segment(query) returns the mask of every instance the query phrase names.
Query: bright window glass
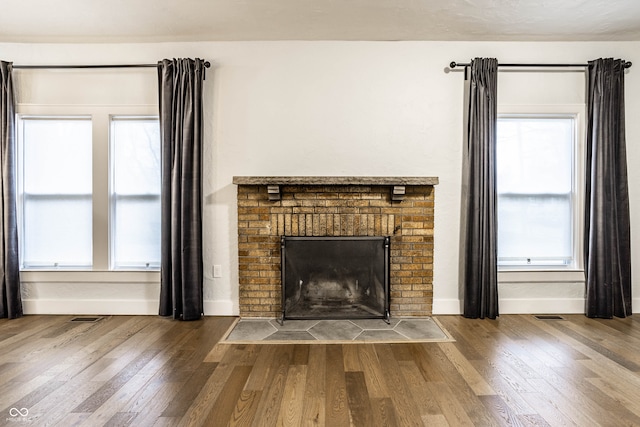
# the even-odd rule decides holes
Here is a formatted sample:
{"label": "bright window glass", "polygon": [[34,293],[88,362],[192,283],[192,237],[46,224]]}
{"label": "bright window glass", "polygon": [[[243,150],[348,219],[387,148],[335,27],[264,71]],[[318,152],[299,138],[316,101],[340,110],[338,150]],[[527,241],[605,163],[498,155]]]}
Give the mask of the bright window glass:
{"label": "bright window glass", "polygon": [[28,268],[49,268],[53,267],[82,268],[92,266],[92,119],[83,117],[63,118],[23,117],[20,121],[19,149],[21,153],[19,166],[21,178],[19,183],[22,221],[21,234],[22,266]]}
{"label": "bright window glass", "polygon": [[549,117],[520,116],[499,118],[497,130],[497,182],[498,204],[498,262],[500,266],[526,267],[531,266],[568,266],[574,263],[573,191],[574,187],[573,171],[575,143],[575,118],[571,116],[553,116]]}
{"label": "bright window glass", "polygon": [[159,124],[157,118],[123,117],[112,117],[110,135],[112,159],[111,168],[111,268],[116,269],[159,268],[160,262],[160,190],[161,184]]}

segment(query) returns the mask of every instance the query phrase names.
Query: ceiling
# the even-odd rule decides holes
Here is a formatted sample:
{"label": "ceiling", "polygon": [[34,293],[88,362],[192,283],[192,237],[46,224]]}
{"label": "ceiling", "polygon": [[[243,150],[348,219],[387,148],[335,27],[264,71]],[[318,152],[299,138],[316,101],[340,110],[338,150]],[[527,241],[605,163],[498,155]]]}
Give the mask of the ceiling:
{"label": "ceiling", "polygon": [[640,41],[640,1],[635,0],[119,0],[17,0],[3,2],[0,18],[0,42],[70,42],[74,43],[261,40],[418,40],[487,41]]}

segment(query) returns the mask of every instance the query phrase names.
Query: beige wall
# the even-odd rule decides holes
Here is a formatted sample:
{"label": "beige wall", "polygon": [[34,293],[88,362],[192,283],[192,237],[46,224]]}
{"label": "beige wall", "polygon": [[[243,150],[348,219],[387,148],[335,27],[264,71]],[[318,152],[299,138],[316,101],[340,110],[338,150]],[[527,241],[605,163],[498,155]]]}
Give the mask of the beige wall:
{"label": "beige wall", "polygon": [[[599,57],[621,57],[633,61],[640,50],[640,42],[593,43],[367,42],[206,42],[194,43],[123,44],[105,45],[0,44],[0,57],[18,64],[91,63],[153,63],[164,57],[204,57],[214,64],[207,74],[205,112],[207,119],[205,130],[205,314],[238,314],[237,213],[235,205],[236,188],[231,182],[233,175],[299,175],[439,176],[435,216],[434,313],[458,313],[460,309],[458,281],[458,251],[463,118],[463,73],[444,71],[451,60],[462,62],[476,56],[493,56],[504,62],[582,62]],[[133,283],[126,277],[99,276],[99,283],[87,283],[85,275],[67,280],[61,275],[51,284],[45,273],[29,277],[25,286],[26,312],[93,312],[102,306],[104,313],[127,307],[123,312],[155,313],[157,283],[146,279]],[[503,73],[499,82],[500,101],[518,104],[583,102],[583,78],[581,73]],[[583,294],[582,284],[575,280],[536,284],[520,281],[501,284],[501,305],[511,312],[580,311]],[[640,116],[640,78],[634,66],[627,75],[628,159],[630,166],[640,162],[640,125],[634,118]],[[143,99],[150,99],[155,87],[155,74],[151,72],[144,76],[134,76],[121,87],[109,74],[96,77],[96,93],[118,94],[126,102],[133,102],[128,94],[140,94]],[[629,167],[632,217],[632,252],[635,267],[640,263],[640,169]],[[19,85],[18,102],[27,102],[49,91],[47,86]],[[59,85],[71,94],[79,79],[61,71],[38,71],[39,75],[54,73],[64,81]],[[222,278],[212,278],[213,264],[222,266]],[[640,280],[636,279],[633,293],[640,296]]]}

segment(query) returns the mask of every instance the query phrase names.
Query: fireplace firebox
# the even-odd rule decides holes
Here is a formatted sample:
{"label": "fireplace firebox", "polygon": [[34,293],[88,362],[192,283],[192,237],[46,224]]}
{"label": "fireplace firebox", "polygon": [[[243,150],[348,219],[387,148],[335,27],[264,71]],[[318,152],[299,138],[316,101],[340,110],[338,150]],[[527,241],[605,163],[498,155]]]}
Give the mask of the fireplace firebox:
{"label": "fireplace firebox", "polygon": [[282,236],[281,241],[282,271],[282,321],[289,319],[348,319],[379,318],[389,321],[389,280],[390,238],[385,236],[377,237],[298,237]]}

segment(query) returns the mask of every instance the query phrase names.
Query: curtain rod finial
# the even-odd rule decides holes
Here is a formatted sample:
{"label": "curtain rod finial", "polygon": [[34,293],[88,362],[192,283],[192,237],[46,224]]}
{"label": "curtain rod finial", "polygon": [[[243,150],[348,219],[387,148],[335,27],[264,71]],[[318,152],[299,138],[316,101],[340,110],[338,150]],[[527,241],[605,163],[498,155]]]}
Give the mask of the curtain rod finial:
{"label": "curtain rod finial", "polygon": [[451,69],[456,68],[457,64],[455,61],[451,61],[449,65]]}
{"label": "curtain rod finial", "polygon": [[632,64],[632,62],[630,61],[625,61],[624,66],[624,68],[631,68]]}

